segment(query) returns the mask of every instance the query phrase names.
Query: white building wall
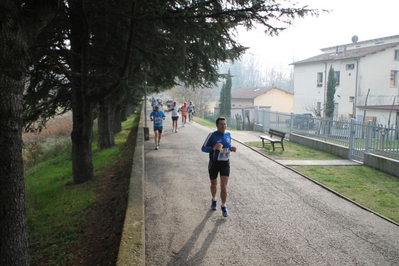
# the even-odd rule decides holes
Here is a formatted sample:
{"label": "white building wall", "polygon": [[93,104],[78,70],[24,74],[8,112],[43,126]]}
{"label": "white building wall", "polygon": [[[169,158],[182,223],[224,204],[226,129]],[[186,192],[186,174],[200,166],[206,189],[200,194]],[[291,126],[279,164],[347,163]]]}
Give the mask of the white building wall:
{"label": "white building wall", "polygon": [[[359,115],[363,116],[364,109],[355,108],[358,106],[364,106],[368,89],[370,88],[370,94],[368,98],[367,105],[392,105],[394,97],[397,94],[397,99],[395,104],[399,104],[399,90],[398,86],[390,86],[390,76],[391,70],[395,70],[399,71],[399,60],[394,60],[394,54],[399,48],[395,47],[357,59],[335,60],[296,65],[294,71],[294,96],[293,113],[309,113],[311,108],[317,106],[317,102],[321,102],[321,108],[324,109],[324,105],[326,94],[328,73],[331,63],[335,71],[340,71],[340,84],[336,87],[335,101],[338,105],[338,109],[337,118],[348,119],[355,115]],[[389,111],[371,111],[370,115],[377,116],[377,123],[384,124],[388,121]],[[321,87],[317,87],[317,72],[323,72],[323,83]],[[355,69],[346,69],[347,64],[355,64]],[[390,119],[395,121],[395,118]],[[356,83],[358,88],[356,89]]]}
{"label": "white building wall", "polygon": [[[334,71],[340,71],[340,79],[339,84],[336,88],[335,98],[335,102],[339,105],[339,111],[336,118],[348,119],[352,118],[352,116],[354,109],[354,102],[356,86],[356,74],[357,62],[354,60],[343,60],[336,62],[337,61],[332,62],[333,64]],[[347,65],[354,64],[355,68],[353,69],[347,69]]]}
{"label": "white building wall", "polygon": [[370,88],[370,93],[367,102],[368,105],[388,105],[392,104],[394,95],[398,95],[398,86],[394,87],[390,86],[390,74],[391,70],[395,70],[399,71],[399,61],[394,59],[394,49],[392,48],[381,52],[362,58],[359,64],[359,88],[357,105],[364,105],[368,89]]}
{"label": "white building wall", "polygon": [[[294,79],[294,94],[293,113],[310,113],[309,109],[317,106],[317,102],[324,103],[326,78],[325,75],[325,64],[321,63],[316,63],[314,64],[306,64],[295,66]],[[321,87],[317,87],[317,73],[322,71],[323,75],[323,83]]]}

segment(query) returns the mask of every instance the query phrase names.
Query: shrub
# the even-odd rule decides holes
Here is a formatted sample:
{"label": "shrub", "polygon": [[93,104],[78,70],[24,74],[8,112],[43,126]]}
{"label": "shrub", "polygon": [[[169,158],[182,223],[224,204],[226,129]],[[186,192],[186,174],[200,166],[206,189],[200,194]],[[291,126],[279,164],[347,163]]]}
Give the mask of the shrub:
{"label": "shrub", "polygon": [[39,144],[37,140],[36,140],[26,144],[24,150],[23,155],[24,165],[26,166],[30,166],[38,162],[44,153],[43,147]]}

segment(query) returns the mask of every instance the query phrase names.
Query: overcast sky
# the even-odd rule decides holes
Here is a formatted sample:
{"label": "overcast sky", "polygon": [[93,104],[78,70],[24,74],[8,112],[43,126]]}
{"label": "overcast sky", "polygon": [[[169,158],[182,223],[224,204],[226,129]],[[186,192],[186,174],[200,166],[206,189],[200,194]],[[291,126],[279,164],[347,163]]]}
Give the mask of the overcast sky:
{"label": "overcast sky", "polygon": [[329,47],[350,43],[352,36],[357,35],[359,42],[371,39],[395,35],[399,35],[399,23],[398,19],[399,5],[399,0],[383,0],[373,1],[351,0],[297,0],[300,4],[309,6],[309,8],[333,10],[329,13],[322,13],[318,18],[312,17],[307,17],[295,20],[293,25],[276,37],[267,37],[260,28],[250,32],[240,31],[239,36],[240,44],[252,48],[247,52],[266,62],[268,66],[273,65],[287,66],[294,61],[302,60],[322,53],[319,49]]}

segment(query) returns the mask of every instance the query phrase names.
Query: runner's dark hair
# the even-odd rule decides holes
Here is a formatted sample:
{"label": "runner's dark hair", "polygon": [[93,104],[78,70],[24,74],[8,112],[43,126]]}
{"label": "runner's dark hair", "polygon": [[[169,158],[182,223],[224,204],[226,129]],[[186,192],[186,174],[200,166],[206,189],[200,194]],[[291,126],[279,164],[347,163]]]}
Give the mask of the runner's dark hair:
{"label": "runner's dark hair", "polygon": [[226,120],[226,118],[224,117],[218,117],[216,120],[216,126],[217,126],[220,120]]}

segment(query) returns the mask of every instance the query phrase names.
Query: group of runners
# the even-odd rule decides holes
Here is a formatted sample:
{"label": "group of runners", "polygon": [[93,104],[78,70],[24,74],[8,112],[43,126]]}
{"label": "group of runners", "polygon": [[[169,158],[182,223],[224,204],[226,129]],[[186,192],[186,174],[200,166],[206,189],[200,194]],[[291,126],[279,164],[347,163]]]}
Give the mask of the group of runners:
{"label": "group of runners", "polygon": [[[182,122],[182,126],[185,127],[188,117],[190,122],[193,120],[193,116],[195,112],[195,106],[191,100],[188,106],[185,101],[181,107],[177,105],[176,101],[173,101],[171,105],[168,106],[165,112],[171,112],[172,124],[172,128],[173,126],[172,132],[177,133],[178,131],[178,125],[179,113],[181,113]],[[161,110],[162,106],[159,102],[154,99],[152,102],[152,106],[153,110],[150,114],[151,121],[154,123],[154,131],[155,139],[154,137],[155,145],[155,149],[158,150],[159,148],[163,130],[163,122],[166,116],[163,110]]]}
{"label": "group of runners", "polygon": [[[208,135],[201,149],[204,152],[209,154],[208,172],[210,180],[211,204],[211,210],[217,210],[217,186],[218,184],[217,177],[220,176],[220,194],[222,215],[227,218],[229,215],[226,203],[227,197],[227,188],[230,172],[230,152],[236,152],[237,148],[232,145],[230,132],[226,132],[227,126],[227,122],[225,117],[219,117],[216,121],[216,126],[217,130]],[[179,116],[179,112],[181,112],[183,128],[187,120],[187,117],[190,112],[195,113],[195,107],[191,100],[188,106],[185,102],[180,108],[174,100],[172,104],[165,112],[172,112],[172,118],[173,132],[178,133],[177,124]],[[160,105],[155,105],[153,110],[150,115],[151,119],[154,122],[155,148],[158,151],[163,129],[163,121],[166,117],[165,113],[161,109]]]}

